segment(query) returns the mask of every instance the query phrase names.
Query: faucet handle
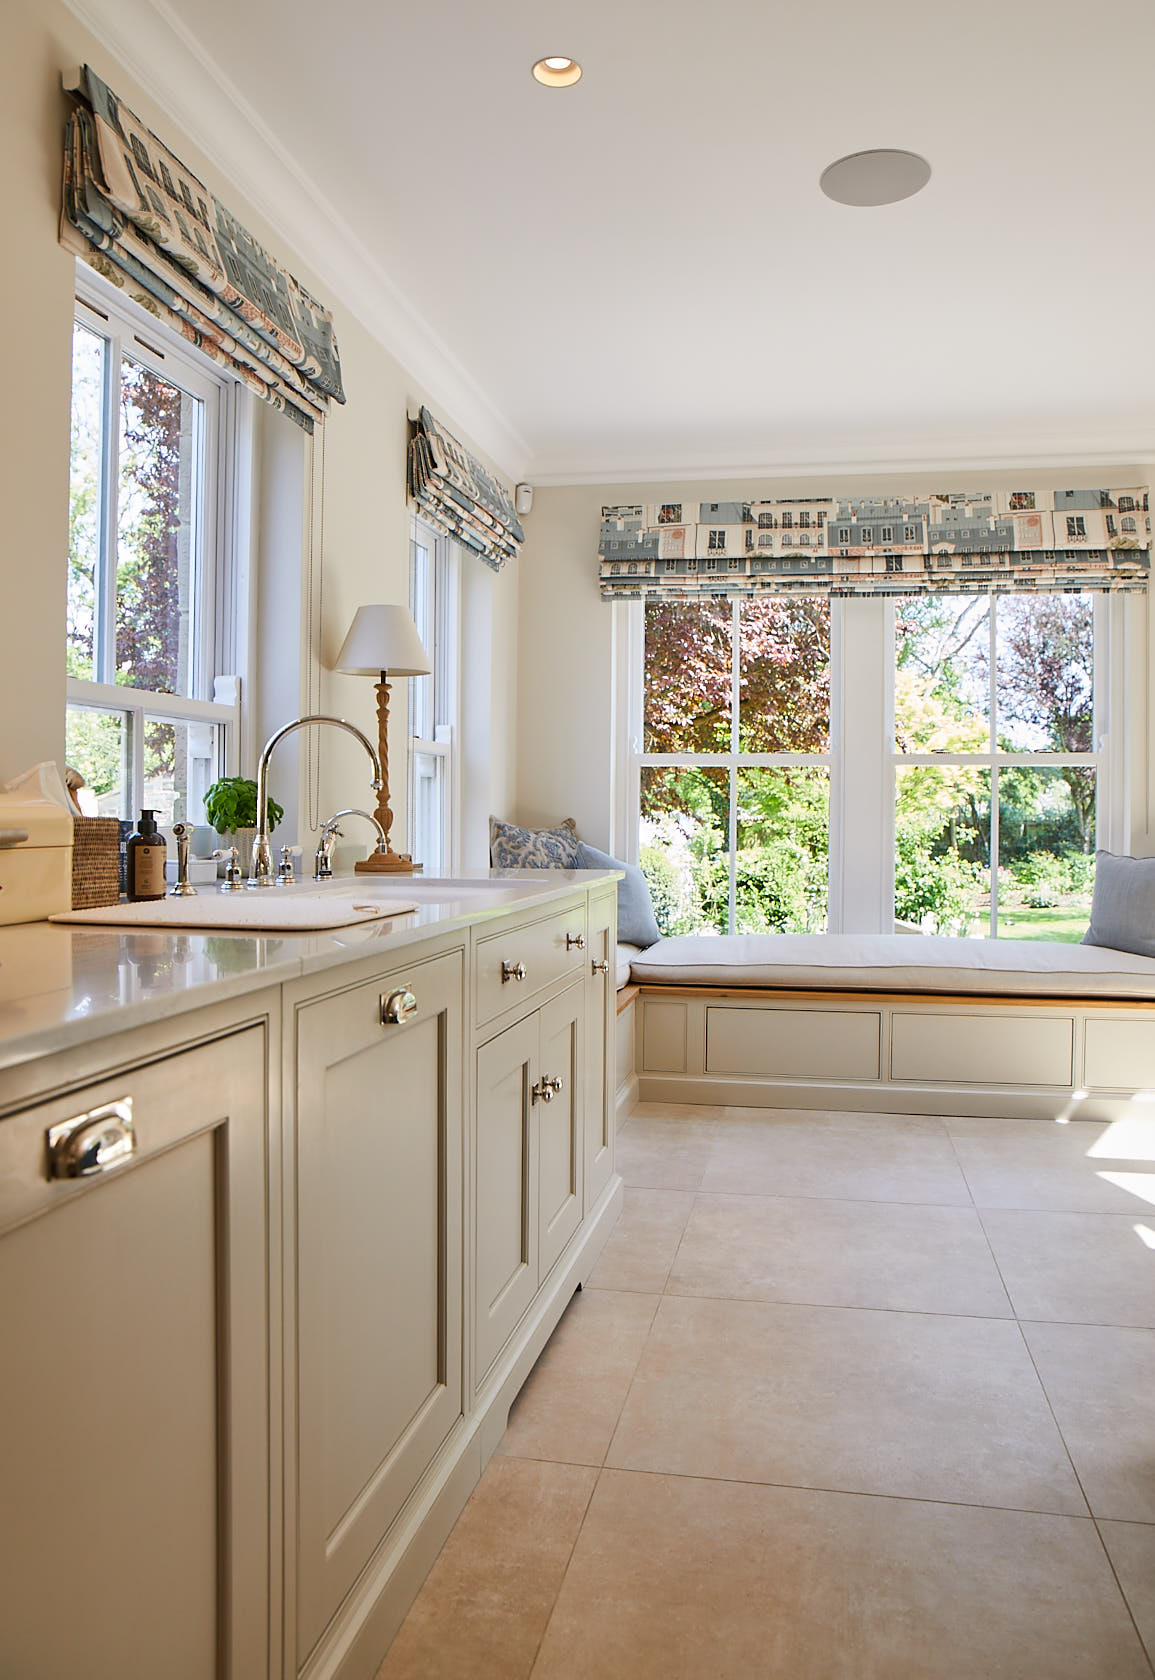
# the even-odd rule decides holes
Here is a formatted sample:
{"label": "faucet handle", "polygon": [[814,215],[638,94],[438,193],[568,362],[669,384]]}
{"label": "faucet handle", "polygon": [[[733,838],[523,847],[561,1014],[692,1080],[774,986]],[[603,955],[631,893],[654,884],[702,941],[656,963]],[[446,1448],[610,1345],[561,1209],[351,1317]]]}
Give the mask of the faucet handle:
{"label": "faucet handle", "polygon": [[244,885],[240,870],[238,849],[235,845],[212,852],[212,858],[226,861],[225,878],[218,889],[222,892],[244,891]]}
{"label": "faucet handle", "polygon": [[295,880],[294,861],[294,853],[295,849],[288,844],[281,847],[279,865],[275,881],[279,885],[293,884]]}

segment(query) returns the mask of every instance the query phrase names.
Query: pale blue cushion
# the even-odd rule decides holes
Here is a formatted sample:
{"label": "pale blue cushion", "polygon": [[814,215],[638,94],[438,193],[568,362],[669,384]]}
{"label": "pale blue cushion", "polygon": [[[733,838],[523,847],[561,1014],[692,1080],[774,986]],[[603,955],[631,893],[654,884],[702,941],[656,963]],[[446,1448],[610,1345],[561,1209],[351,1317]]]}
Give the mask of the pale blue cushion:
{"label": "pale blue cushion", "polygon": [[579,868],[579,844],[574,819],[568,818],[554,828],[533,830],[490,817],[490,861],[494,868]]}
{"label": "pale blue cushion", "polygon": [[1148,957],[1155,957],[1155,858],[1137,858],[1097,850],[1090,926],[1082,942]]}
{"label": "pale blue cushion", "polygon": [[648,885],[640,868],[615,859],[583,842],[579,842],[580,867],[623,870],[626,877],[618,883],[618,922],[617,937],[620,942],[636,945],[644,949],[656,943],[661,937],[655,917]]}

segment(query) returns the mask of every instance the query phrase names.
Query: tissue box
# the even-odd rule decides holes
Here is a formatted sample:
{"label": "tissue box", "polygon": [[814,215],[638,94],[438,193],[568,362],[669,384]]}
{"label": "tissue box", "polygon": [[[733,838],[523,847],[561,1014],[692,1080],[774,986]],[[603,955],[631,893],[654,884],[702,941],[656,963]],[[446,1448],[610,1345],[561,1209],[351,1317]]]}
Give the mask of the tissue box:
{"label": "tissue box", "polygon": [[73,819],[69,813],[51,800],[31,798],[21,794],[0,794],[0,926],[35,921],[71,908]]}

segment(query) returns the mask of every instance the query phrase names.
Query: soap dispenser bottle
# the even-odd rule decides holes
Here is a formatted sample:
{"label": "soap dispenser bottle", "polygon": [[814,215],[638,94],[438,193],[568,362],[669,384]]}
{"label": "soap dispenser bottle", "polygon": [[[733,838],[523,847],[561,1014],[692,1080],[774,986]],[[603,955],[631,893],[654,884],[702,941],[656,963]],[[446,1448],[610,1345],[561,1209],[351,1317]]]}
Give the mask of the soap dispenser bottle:
{"label": "soap dispenser bottle", "polygon": [[154,810],[142,809],[138,831],[127,842],[127,894],[130,902],[145,902],[163,899],[165,895],[165,867],[167,851],[164,839],[157,830]]}

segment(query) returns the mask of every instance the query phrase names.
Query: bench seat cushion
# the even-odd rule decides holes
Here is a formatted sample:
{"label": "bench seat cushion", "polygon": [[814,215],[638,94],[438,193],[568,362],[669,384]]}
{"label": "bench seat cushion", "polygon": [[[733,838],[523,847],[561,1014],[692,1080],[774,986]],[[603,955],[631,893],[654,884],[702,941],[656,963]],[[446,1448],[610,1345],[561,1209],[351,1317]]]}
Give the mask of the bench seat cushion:
{"label": "bench seat cushion", "polygon": [[618,942],[616,949],[616,970],[615,977],[616,989],[620,990],[630,982],[631,976],[631,966],[634,960],[642,955],[642,949],[635,945],[624,942]]}
{"label": "bench seat cushion", "polygon": [[1045,942],[894,935],[696,935],[665,938],[631,961],[631,978],[639,984],[852,990],[1060,997],[1155,998],[1155,959],[1097,946]]}

